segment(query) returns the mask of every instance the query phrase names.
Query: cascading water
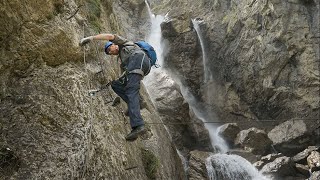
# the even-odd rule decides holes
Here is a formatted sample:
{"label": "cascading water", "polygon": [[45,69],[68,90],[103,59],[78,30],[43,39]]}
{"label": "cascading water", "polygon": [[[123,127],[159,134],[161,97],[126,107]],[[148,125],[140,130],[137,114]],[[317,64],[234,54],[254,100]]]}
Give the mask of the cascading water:
{"label": "cascading water", "polygon": [[237,155],[217,154],[215,154],[206,159],[206,167],[208,172],[208,176],[210,180],[268,180],[268,179],[258,172],[258,170],[252,166],[252,164],[245,159]]}
{"label": "cascading water", "polygon": [[[181,89],[181,92],[184,98],[188,103],[190,108],[192,109],[196,116],[197,117],[202,121],[204,122],[204,125],[207,130],[208,130],[212,146],[218,151],[221,153],[225,153],[228,151],[228,147],[225,141],[218,135],[218,131],[217,128],[219,128],[215,126],[214,123],[210,123],[210,122],[209,118],[205,117],[205,114],[207,114],[200,109],[203,109],[200,104],[188,89],[188,88],[181,83],[181,81],[177,80],[177,82],[179,85]],[[216,119],[213,117],[212,121],[216,122]]]}
{"label": "cascading water", "polygon": [[164,20],[165,19],[164,16],[159,15],[155,16],[154,13],[153,15],[149,6],[149,5],[146,0],[145,1],[146,5],[148,9],[149,16],[151,20],[151,29],[149,34],[147,38],[146,37],[146,41],[152,45],[157,53],[157,64],[161,65],[160,66],[159,68],[153,68],[149,75],[145,77],[143,81],[147,88],[148,90],[148,85],[152,83],[149,82],[155,81],[154,77],[156,77],[155,74],[160,72],[162,68],[161,67],[161,66],[163,62],[163,49],[161,45],[161,29],[160,25]]}
{"label": "cascading water", "polygon": [[204,81],[205,83],[209,81],[209,80],[213,78],[212,77],[210,70],[208,67],[208,60],[206,52],[204,47],[205,47],[202,35],[200,28],[200,24],[204,22],[201,20],[192,19],[193,26],[196,31],[197,34],[201,45],[203,60],[204,76]]}

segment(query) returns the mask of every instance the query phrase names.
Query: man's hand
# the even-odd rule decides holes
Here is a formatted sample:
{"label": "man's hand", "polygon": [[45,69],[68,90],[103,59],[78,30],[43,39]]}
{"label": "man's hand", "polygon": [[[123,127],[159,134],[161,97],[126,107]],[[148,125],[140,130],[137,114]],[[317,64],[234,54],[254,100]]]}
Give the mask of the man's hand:
{"label": "man's hand", "polygon": [[85,45],[93,40],[93,36],[88,36],[90,37],[83,38],[81,39],[79,44],[80,46],[84,46]]}

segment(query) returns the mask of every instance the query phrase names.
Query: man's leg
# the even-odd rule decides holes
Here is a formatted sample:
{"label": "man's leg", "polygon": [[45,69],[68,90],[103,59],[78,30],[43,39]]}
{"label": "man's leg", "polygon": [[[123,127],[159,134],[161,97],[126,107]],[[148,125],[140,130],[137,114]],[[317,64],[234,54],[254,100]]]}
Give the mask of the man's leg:
{"label": "man's leg", "polygon": [[128,108],[130,120],[130,123],[132,130],[126,137],[127,142],[128,141],[133,141],[137,139],[139,135],[140,135],[145,132],[144,122],[141,115],[140,110],[140,102],[139,104],[140,98],[139,92],[140,86],[140,81],[142,80],[142,76],[139,74],[129,74],[128,77],[128,82],[126,88],[126,94],[128,98]]}
{"label": "man's leg", "polygon": [[115,93],[118,95],[128,104],[128,98],[126,94],[125,93],[125,84],[119,81],[120,80],[114,80],[116,81],[112,81],[111,86]]}
{"label": "man's leg", "polygon": [[139,74],[129,74],[128,76],[128,80],[127,84],[125,88],[126,89],[125,94],[128,98],[128,107],[130,120],[130,124],[133,130],[136,126],[144,125],[144,122],[141,115],[140,110],[140,96],[139,92],[140,88],[140,81],[142,80],[142,76]]}

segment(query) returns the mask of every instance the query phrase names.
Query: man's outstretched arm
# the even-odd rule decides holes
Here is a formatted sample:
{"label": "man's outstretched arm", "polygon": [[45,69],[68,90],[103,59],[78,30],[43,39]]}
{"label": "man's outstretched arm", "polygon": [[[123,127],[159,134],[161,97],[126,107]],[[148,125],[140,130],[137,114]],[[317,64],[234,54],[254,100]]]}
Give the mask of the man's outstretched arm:
{"label": "man's outstretched arm", "polygon": [[83,46],[88,43],[92,41],[93,40],[104,40],[113,41],[115,39],[115,35],[111,34],[100,34],[93,36],[89,36],[85,38],[82,38],[79,44],[81,45],[79,46]]}

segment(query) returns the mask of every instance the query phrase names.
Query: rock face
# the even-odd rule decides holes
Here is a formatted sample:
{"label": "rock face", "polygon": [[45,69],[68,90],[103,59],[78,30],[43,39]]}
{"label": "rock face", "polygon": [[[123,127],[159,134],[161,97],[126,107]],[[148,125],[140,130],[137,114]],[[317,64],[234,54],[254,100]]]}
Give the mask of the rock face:
{"label": "rock face", "polygon": [[[106,58],[97,51],[97,44],[102,47],[102,43],[91,43],[87,51],[77,45],[81,37],[95,34],[99,31],[108,32],[117,32],[122,35],[128,37],[142,38],[145,31],[140,31],[136,24],[142,25],[146,22],[147,12],[144,0],[136,0],[113,2],[106,1],[102,2],[93,0],[67,1],[60,0],[44,1],[31,0],[23,2],[14,0],[0,2],[0,21],[2,25],[0,29],[0,133],[0,179],[147,179],[153,177],[160,179],[182,179],[184,174],[182,164],[168,134],[163,126],[149,126],[149,136],[131,143],[126,142],[124,138],[130,130],[127,119],[122,112],[127,106],[122,102],[117,108],[109,105],[115,94],[109,89],[90,97],[88,93],[88,89],[94,89],[116,77],[120,74],[116,58]],[[160,119],[142,86],[142,95],[146,101],[147,105],[141,112],[146,122],[152,122]],[[149,166],[157,167],[151,171]],[[119,11],[125,12],[120,15]]]}
{"label": "rock face", "polygon": [[[168,12],[170,6],[169,20],[162,25],[163,36],[168,42],[168,54],[165,60],[167,67],[177,74],[190,87],[192,92],[204,102],[209,111],[215,111],[222,120],[233,120],[256,119],[264,120],[273,119],[277,120],[295,118],[316,119],[319,115],[319,47],[319,40],[320,30],[318,21],[319,17],[320,2],[315,0],[305,1],[296,0],[290,1],[268,0],[256,1],[246,0],[237,2],[225,1],[201,1],[177,0],[162,4],[162,12]],[[204,21],[200,26],[205,46],[207,59],[206,64],[202,64],[202,54],[199,41],[193,27],[191,19],[198,18]],[[213,78],[204,83],[204,74],[198,70],[208,67]],[[267,122],[262,126],[272,126]]]}
{"label": "rock face", "polygon": [[204,180],[208,179],[208,174],[206,170],[206,166],[205,164],[206,160],[210,155],[210,153],[209,152],[195,151],[191,151],[190,154],[189,162],[188,179],[191,180]]}
{"label": "rock face", "polygon": [[185,156],[191,151],[197,149],[197,150],[208,151],[212,150],[211,144],[208,132],[205,128],[201,120],[196,117],[181,93],[180,87],[165,71],[160,69],[159,71],[155,70],[150,76],[158,77],[147,83],[148,85],[148,90],[152,92],[152,96],[154,104],[161,117],[162,122],[165,123],[168,129],[174,143],[177,147]]}

